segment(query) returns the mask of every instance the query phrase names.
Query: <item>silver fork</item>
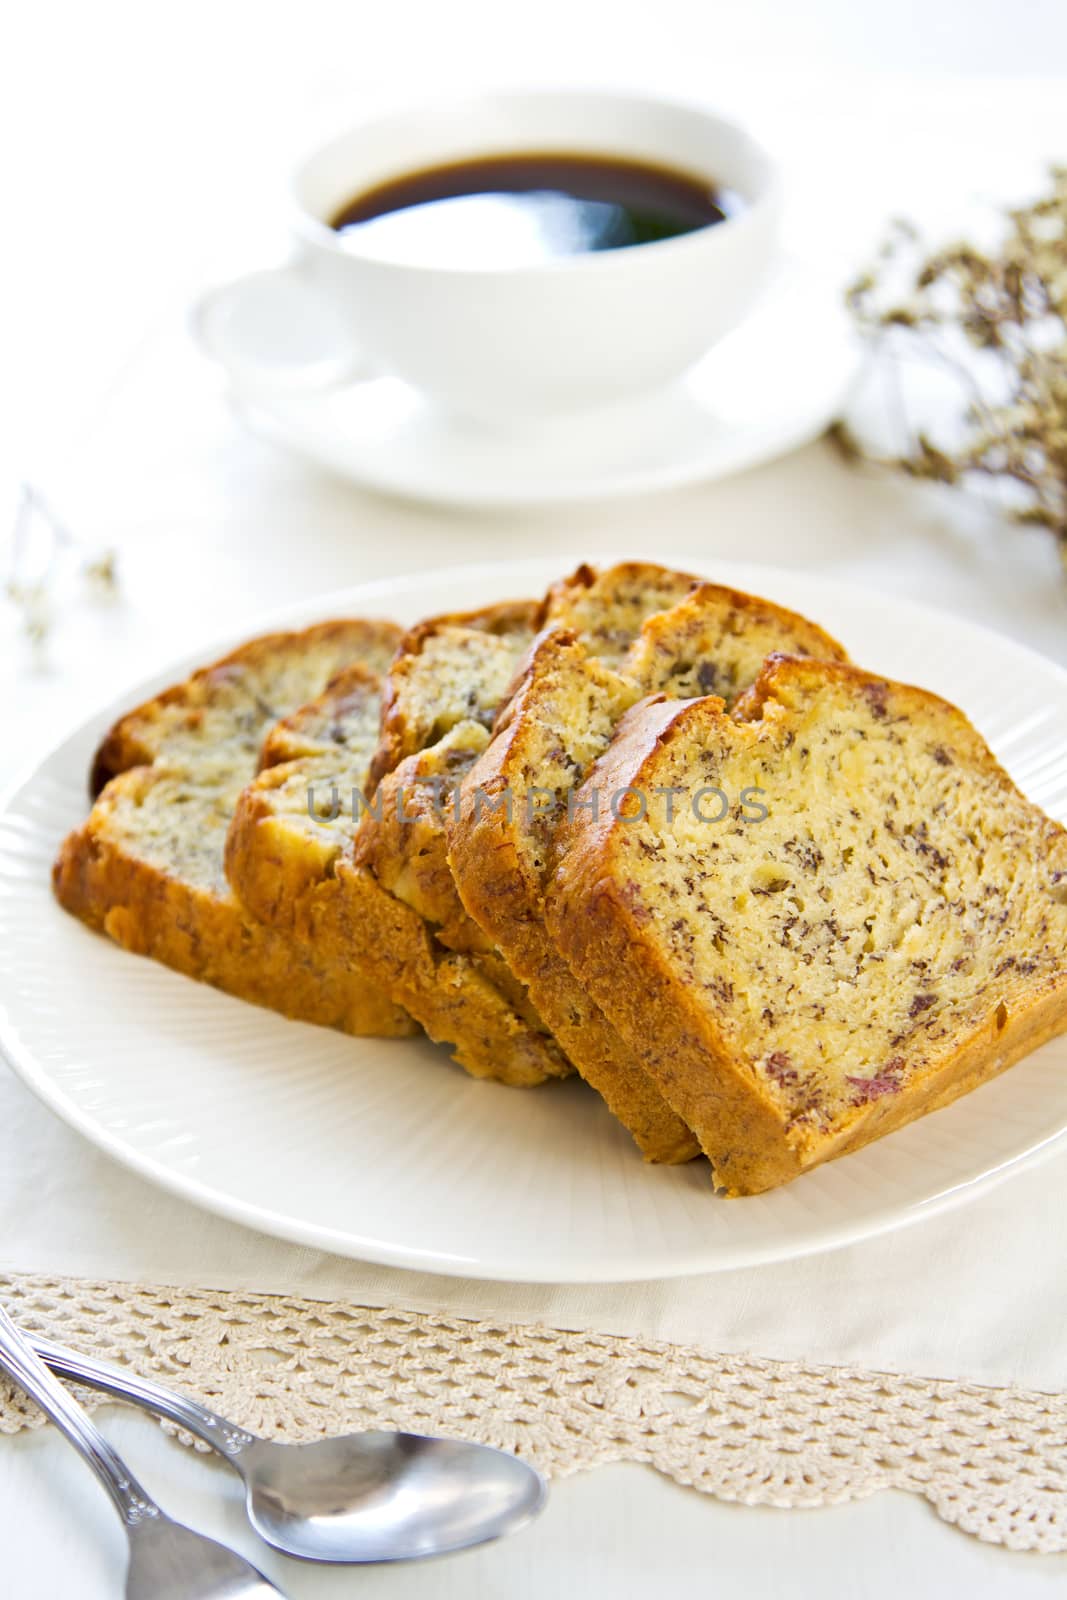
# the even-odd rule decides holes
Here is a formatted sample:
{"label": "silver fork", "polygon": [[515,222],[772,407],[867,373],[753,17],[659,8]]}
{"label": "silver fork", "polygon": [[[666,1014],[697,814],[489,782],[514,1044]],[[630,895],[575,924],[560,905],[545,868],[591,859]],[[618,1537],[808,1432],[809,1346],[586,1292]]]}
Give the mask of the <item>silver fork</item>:
{"label": "silver fork", "polygon": [[46,1367],[0,1305],[0,1366],[43,1410],[99,1476],[122,1521],[130,1548],[125,1593],[129,1600],[277,1600],[282,1592],[237,1553],[167,1517],[149,1496],[84,1411]]}

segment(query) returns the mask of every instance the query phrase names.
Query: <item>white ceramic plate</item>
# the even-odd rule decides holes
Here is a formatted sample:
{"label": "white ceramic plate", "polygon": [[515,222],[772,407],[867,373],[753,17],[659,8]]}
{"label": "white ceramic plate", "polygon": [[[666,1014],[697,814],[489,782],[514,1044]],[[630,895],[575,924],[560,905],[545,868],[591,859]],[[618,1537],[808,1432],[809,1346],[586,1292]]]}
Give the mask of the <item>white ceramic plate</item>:
{"label": "white ceramic plate", "polygon": [[[273,343],[298,341],[299,332],[276,316],[236,319],[229,301],[254,279],[208,296],[193,315],[199,343],[226,368],[237,413],[254,431],[343,477],[407,499],[481,507],[530,506],[586,501],[673,487],[732,474],[798,447],[819,435],[838,412],[857,368],[857,349],[844,311],[840,281],[822,269],[793,259],[748,318],[678,382],[638,402],[525,427],[496,427],[449,417],[426,404],[415,391],[395,378],[377,377],[318,389],[296,381],[270,381]],[[234,331],[239,322],[249,348],[240,362]],[[307,331],[309,350],[317,349],[318,329]],[[285,364],[275,351],[272,365],[284,374]]]}
{"label": "white ceramic plate", "polygon": [[[63,833],[85,813],[84,777],[95,741],[120,707],[113,705],[67,739],[12,791],[0,813],[0,1047],[28,1085],[67,1122],[144,1177],[208,1209],[275,1235],[358,1258],[473,1277],[555,1281],[618,1281],[728,1268],[812,1252],[895,1228],[954,1204],[1049,1150],[1067,1131],[1067,1039],[1052,1043],[966,1099],[867,1149],[759,1198],[727,1202],[713,1196],[703,1162],[672,1169],[646,1167],[594,1095],[576,1082],[523,1091],[472,1081],[428,1042],[360,1041],[279,1019],[126,954],[61,912],[50,897],[49,865]],[[761,592],[819,618],[869,668],[927,685],[963,705],[1024,789],[1058,818],[1067,820],[1067,672],[997,635],[936,612],[779,570],[718,564],[707,575]],[[540,591],[558,573],[539,561],[466,568],[346,591],[252,622],[240,631],[337,614],[389,614],[405,619]],[[133,685],[124,706],[162,685]],[[192,663],[180,662],[165,678],[181,677]]]}

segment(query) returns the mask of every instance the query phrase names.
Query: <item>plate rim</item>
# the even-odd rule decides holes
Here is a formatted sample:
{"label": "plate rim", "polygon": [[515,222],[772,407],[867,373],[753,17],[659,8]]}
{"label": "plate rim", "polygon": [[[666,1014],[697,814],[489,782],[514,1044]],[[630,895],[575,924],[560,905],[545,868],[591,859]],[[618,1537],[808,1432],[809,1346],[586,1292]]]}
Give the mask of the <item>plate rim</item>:
{"label": "plate rim", "polygon": [[[211,1214],[287,1242],[376,1265],[485,1281],[538,1284],[600,1284],[667,1280],[761,1266],[827,1252],[890,1233],[953,1210],[1015,1176],[1042,1164],[1067,1141],[1067,1122],[1018,1153],[918,1201],[888,1202],[871,1216],[834,1225],[817,1225],[809,1234],[724,1250],[720,1240],[712,1256],[698,1251],[676,1255],[652,1272],[642,1257],[629,1267],[613,1262],[607,1272],[592,1259],[541,1269],[535,1259],[526,1268],[505,1257],[470,1256],[401,1244],[307,1221],[234,1196],[216,1185],[182,1174],[111,1132],[72,1099],[37,1062],[12,1019],[4,992],[0,989],[0,1055],[30,1092],[64,1123],[113,1160],[146,1181]],[[245,623],[140,678],[135,686],[67,724],[66,731],[29,756],[0,791],[0,824],[28,784],[76,740],[196,664],[232,648],[235,642],[281,626],[297,626],[338,608],[475,582],[544,581],[544,573],[555,570],[555,557],[536,557],[454,564],[333,589],[252,614]],[[887,598],[866,587],[802,569],[675,552],[664,555],[660,564],[715,571],[710,580],[772,593],[776,579],[833,593],[842,605],[853,595],[867,604]],[[894,594],[887,597],[895,613],[929,624],[947,618],[976,643],[992,635],[1003,648],[1067,685],[1067,668],[1009,634],[921,601]],[[609,554],[596,557],[598,565],[635,557]]]}

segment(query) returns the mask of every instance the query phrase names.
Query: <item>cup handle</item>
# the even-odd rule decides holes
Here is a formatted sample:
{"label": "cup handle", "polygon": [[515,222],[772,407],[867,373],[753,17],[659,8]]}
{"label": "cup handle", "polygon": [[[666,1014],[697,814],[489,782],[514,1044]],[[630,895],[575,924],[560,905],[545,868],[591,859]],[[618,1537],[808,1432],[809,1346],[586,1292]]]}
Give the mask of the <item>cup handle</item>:
{"label": "cup handle", "polygon": [[257,271],[208,291],[194,307],[191,317],[191,333],[203,351],[223,366],[231,380],[240,388],[323,389],[373,376],[344,317],[322,289],[312,283],[298,260],[281,267]]}

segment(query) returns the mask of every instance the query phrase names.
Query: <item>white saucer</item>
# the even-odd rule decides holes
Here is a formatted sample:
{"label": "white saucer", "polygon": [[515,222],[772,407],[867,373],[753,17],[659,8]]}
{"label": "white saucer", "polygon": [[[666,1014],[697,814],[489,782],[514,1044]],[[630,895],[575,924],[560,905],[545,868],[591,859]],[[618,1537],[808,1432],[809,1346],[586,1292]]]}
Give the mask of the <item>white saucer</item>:
{"label": "white saucer", "polygon": [[[809,264],[790,261],[758,309],[675,385],[634,403],[529,426],[499,428],[443,414],[400,380],[378,376],[323,389],[264,378],[265,363],[232,361],[232,338],[214,338],[215,301],[210,295],[199,308],[195,323],[201,346],[226,369],[236,412],[255,432],[346,478],[385,492],[419,500],[485,507],[532,506],[592,500],[671,487],[734,473],[815,439],[839,411],[858,362],[837,282]],[[310,337],[322,340],[318,325]]]}

